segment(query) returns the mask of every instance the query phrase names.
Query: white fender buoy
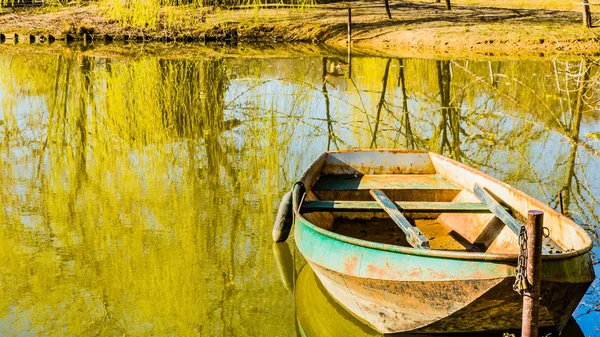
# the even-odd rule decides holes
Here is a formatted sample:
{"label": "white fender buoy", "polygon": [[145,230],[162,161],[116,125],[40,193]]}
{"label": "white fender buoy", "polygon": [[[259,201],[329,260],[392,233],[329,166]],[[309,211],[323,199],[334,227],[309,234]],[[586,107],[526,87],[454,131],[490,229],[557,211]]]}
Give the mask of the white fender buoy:
{"label": "white fender buoy", "polygon": [[274,224],[272,235],[274,242],[282,242],[286,241],[290,233],[293,221],[292,200],[292,192],[290,191],[284,195],[281,201],[276,218]]}

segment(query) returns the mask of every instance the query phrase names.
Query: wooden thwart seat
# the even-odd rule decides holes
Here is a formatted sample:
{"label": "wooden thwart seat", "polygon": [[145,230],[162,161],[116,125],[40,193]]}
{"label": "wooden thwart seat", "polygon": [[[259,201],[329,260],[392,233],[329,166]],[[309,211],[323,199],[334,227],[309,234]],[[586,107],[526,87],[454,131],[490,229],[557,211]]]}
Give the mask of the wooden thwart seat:
{"label": "wooden thwart seat", "polygon": [[[518,236],[522,225],[510,214],[510,209],[503,205],[479,185],[475,184],[473,191],[475,195],[482,202],[443,202],[421,201],[393,201],[379,189],[392,190],[443,190],[460,191],[461,188],[445,180],[437,174],[396,174],[392,175],[329,175],[323,176],[311,187],[315,191],[321,191],[368,190],[375,201],[338,200],[332,201],[303,201],[300,213],[323,212],[386,212],[405,234],[408,241],[414,248],[429,249],[429,241],[419,229],[408,221],[402,212],[419,213],[491,213],[508,227]],[[544,238],[544,254],[560,252],[563,250],[558,244],[549,238]]]}
{"label": "wooden thwart seat", "polygon": [[[399,210],[403,212],[420,213],[492,213],[485,204],[476,202],[412,202],[396,201],[394,203]],[[303,201],[301,213],[319,212],[384,212],[384,209],[375,201]]]}
{"label": "wooden thwart seat", "polygon": [[396,174],[392,175],[329,175],[321,176],[311,189],[315,191],[363,190],[381,189],[390,190],[404,189],[437,190],[451,190],[460,191],[461,188],[445,180],[440,176],[436,174]]}

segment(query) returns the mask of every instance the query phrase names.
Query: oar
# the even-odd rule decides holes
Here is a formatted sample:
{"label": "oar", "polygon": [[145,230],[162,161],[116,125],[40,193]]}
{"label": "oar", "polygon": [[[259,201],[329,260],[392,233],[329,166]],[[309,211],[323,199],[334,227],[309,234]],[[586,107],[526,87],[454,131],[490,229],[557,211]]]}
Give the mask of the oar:
{"label": "oar", "polygon": [[370,193],[385,211],[406,235],[408,243],[415,248],[424,249],[430,249],[429,241],[421,231],[407,220],[398,209],[395,203],[391,200],[381,190],[375,189],[371,189]]}
{"label": "oar", "polygon": [[[475,183],[473,191],[478,198],[488,207],[491,212],[505,224],[518,236],[521,228],[522,224],[515,219],[501,204],[482,187],[479,184]],[[544,244],[545,245],[550,246],[554,252],[559,252],[563,249],[558,244],[548,237],[543,238]],[[550,252],[544,245],[543,252],[545,254],[550,254]]]}

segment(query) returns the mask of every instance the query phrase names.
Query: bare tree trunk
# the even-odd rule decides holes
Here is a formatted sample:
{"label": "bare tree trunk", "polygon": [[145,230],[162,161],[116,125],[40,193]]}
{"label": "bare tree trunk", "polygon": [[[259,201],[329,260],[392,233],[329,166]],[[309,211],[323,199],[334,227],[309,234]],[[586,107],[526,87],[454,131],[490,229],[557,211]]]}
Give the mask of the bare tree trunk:
{"label": "bare tree trunk", "polygon": [[385,0],[385,4],[386,12],[388,16],[389,19],[392,19],[391,13],[389,5],[389,0]]}
{"label": "bare tree trunk", "polygon": [[450,0],[445,0],[446,9],[449,10],[451,10],[451,5]]}
{"label": "bare tree trunk", "polygon": [[588,0],[583,0],[583,22],[585,27],[590,28],[592,27],[592,22],[591,13]]}
{"label": "bare tree trunk", "polygon": [[[452,80],[450,65],[450,61],[436,61],[440,98],[441,116],[437,131],[435,130],[430,142],[431,149],[442,154],[447,146],[450,157],[456,160],[460,160],[461,156],[460,149],[460,120],[458,114],[458,109],[452,106],[451,97],[451,78]],[[438,148],[433,147],[434,145]]]}
{"label": "bare tree trunk", "polygon": [[333,126],[330,109],[330,100],[327,88],[327,81],[326,77],[327,73],[327,58],[323,56],[322,61],[322,66],[323,70],[322,75],[322,91],[324,98],[325,102],[327,126],[328,126],[328,139],[327,150],[329,151],[331,148],[331,143],[333,142],[337,150],[339,148],[336,141],[334,133]]}
{"label": "bare tree trunk", "polygon": [[567,171],[567,175],[564,188],[565,193],[564,204],[564,209],[568,211],[571,202],[572,184],[575,173],[574,169],[575,165],[578,147],[582,116],[586,105],[585,98],[589,91],[590,73],[590,68],[587,59],[583,59],[581,68],[584,72],[579,81],[580,83],[574,109],[572,109],[573,113],[571,120],[570,131],[573,142],[571,145],[571,149],[568,161],[569,165]]}
{"label": "bare tree trunk", "polygon": [[373,132],[373,136],[371,144],[371,148],[377,147],[377,136],[380,120],[381,112],[382,108],[385,103],[385,94],[386,96],[388,78],[390,65],[391,63],[391,59],[388,59],[385,70],[384,75],[382,80],[383,84],[382,92],[377,108],[376,124]]}
{"label": "bare tree trunk", "polygon": [[398,84],[402,86],[402,97],[403,117],[405,133],[406,142],[406,146],[411,149],[415,149],[415,144],[414,135],[411,127],[410,120],[410,115],[408,110],[407,95],[405,80],[404,67],[403,59],[399,59],[399,77]]}
{"label": "bare tree trunk", "polygon": [[81,89],[79,105],[79,114],[76,119],[76,126],[79,133],[78,138],[78,143],[76,147],[77,169],[77,179],[76,190],[78,193],[84,180],[87,180],[87,158],[88,136],[88,100],[91,96],[91,90],[92,86],[90,76],[92,70],[91,59],[83,56],[80,59],[80,64],[82,80],[83,84]]}

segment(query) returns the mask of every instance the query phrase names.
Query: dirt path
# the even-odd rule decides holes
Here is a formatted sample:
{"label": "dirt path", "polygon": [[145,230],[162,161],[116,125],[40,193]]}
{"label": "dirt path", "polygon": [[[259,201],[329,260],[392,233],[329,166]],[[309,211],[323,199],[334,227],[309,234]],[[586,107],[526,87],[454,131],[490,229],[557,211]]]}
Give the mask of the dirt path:
{"label": "dirt path", "polygon": [[56,34],[90,32],[96,37],[109,36],[148,40],[219,40],[230,39],[255,42],[292,41],[322,42],[337,48],[346,48],[347,24],[347,8],[352,6],[353,36],[353,46],[355,50],[385,55],[454,54],[532,55],[565,53],[574,54],[600,54],[599,28],[586,29],[581,26],[581,13],[572,11],[518,9],[460,5],[454,5],[451,11],[446,11],[442,3],[393,1],[391,5],[393,19],[388,19],[382,1],[372,2],[361,1],[326,4],[306,9],[270,8],[257,10],[245,9],[189,12],[199,19],[193,28],[169,26],[161,22],[156,29],[125,28],[116,22],[105,19],[101,10],[94,6],[75,8],[65,8],[51,13],[39,14],[20,12],[0,14],[0,33]]}

